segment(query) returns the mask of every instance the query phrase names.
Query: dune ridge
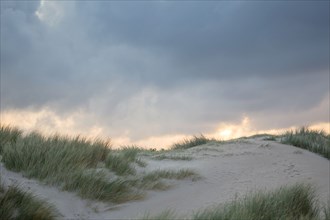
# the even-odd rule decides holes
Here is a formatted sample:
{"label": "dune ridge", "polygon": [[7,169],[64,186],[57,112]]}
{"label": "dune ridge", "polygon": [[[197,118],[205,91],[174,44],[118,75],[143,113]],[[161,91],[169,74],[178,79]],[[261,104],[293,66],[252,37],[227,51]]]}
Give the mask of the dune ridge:
{"label": "dune ridge", "polygon": [[[162,213],[167,210],[173,210],[177,216],[183,216],[188,217],[201,210],[227,203],[254,191],[271,191],[283,186],[292,186],[296,184],[304,184],[311,185],[315,190],[315,194],[321,206],[326,206],[329,199],[329,160],[321,156],[304,149],[284,144],[278,142],[277,137],[261,135],[249,137],[225,142],[214,140],[205,140],[201,144],[198,139],[195,145],[186,140],[180,144],[189,143],[189,148],[179,147],[175,149],[159,151],[139,149],[135,147],[127,147],[122,150],[100,149],[97,154],[100,161],[104,161],[104,164],[98,162],[90,166],[83,167],[92,173],[97,172],[106,173],[111,181],[115,181],[128,187],[127,196],[134,196],[123,200],[113,199],[107,200],[82,196],[78,191],[61,188],[59,184],[51,183],[45,179],[39,179],[25,171],[9,170],[5,162],[1,161],[1,181],[5,188],[15,185],[22,190],[31,193],[41,199],[45,200],[56,208],[60,214],[60,218],[89,219],[131,219],[144,218]],[[121,164],[125,159],[129,160],[129,164]],[[9,146],[3,143],[2,147]],[[2,154],[2,160],[6,156]],[[7,149],[2,149],[2,153]]]}

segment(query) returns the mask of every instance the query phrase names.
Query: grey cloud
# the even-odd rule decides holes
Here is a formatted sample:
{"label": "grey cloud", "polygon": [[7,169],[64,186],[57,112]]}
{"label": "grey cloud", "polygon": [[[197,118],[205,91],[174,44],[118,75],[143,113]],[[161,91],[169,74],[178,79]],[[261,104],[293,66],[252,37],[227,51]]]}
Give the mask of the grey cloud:
{"label": "grey cloud", "polygon": [[[261,128],[266,129],[270,126],[273,128],[280,128],[284,126],[301,125],[300,123],[310,123],[307,121],[323,121],[327,119],[326,109],[312,116],[309,112],[316,106],[320,104],[327,97],[318,95],[327,93],[327,86],[318,86],[318,82],[327,78],[317,79],[312,76],[306,79],[302,78],[298,79],[295,77],[287,78],[285,83],[279,80],[268,82],[257,80],[244,80],[232,82],[201,82],[192,85],[185,85],[179,88],[168,90],[153,88],[145,89],[138,92],[134,95],[114,105],[112,99],[107,97],[117,97],[114,92],[102,94],[90,104],[90,111],[100,116],[97,121],[105,127],[117,128],[112,130],[112,136],[117,136],[124,131],[129,131],[130,137],[134,140],[151,135],[159,135],[183,133],[190,134],[195,134],[203,132],[211,132],[215,130],[218,124],[222,122],[231,123],[240,123],[241,118],[246,115],[254,119],[254,123]],[[307,114],[308,118],[302,120]]]}
{"label": "grey cloud", "polygon": [[[112,131],[114,135],[119,135],[128,129],[132,138],[136,139],[147,135],[175,133],[197,133],[214,129],[217,123],[223,121],[236,121],[245,114],[261,117],[259,127],[266,123],[267,113],[278,117],[289,111],[303,112],[308,111],[321,102],[329,92],[329,2],[275,2],[140,2],[86,1],[74,3],[67,15],[56,27],[49,27],[41,22],[34,14],[39,4],[22,1],[8,4],[1,3],[1,109],[51,106],[60,114],[66,114],[77,109],[83,109],[93,116],[93,120]],[[299,118],[291,119],[285,117],[277,123],[284,125],[297,122]],[[316,120],[327,120],[322,113]],[[139,129],[143,123],[146,129]]]}
{"label": "grey cloud", "polygon": [[128,3],[122,4],[109,2],[99,6],[103,8],[94,11],[99,15],[92,16],[93,24],[91,28],[91,33],[97,35],[96,39],[109,43],[116,41],[149,48],[172,56],[175,67],[181,70],[180,76],[184,77],[188,76],[200,78],[210,77],[219,78],[248,74],[265,76],[274,75],[300,74],[306,72],[326,69],[329,58],[328,50],[329,26],[329,2],[291,2],[284,4],[280,2],[250,2],[240,3],[230,9],[230,13],[224,13],[213,8],[229,7],[227,2],[187,3],[180,3],[166,4],[161,10],[153,3],[146,3],[133,5]]}
{"label": "grey cloud", "polygon": [[37,9],[40,3],[39,1],[19,1],[11,0],[9,1],[1,1],[1,11],[8,10],[19,11],[23,12],[27,15],[29,16],[33,14]]}

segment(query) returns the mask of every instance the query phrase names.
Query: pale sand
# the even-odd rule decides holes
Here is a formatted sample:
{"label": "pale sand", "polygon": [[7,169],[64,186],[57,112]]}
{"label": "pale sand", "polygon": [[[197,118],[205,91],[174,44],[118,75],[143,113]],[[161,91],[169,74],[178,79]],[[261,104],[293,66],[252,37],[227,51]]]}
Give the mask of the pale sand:
{"label": "pale sand", "polygon": [[236,197],[240,197],[254,190],[267,190],[277,188],[281,186],[304,182],[313,184],[319,197],[320,202],[325,204],[330,197],[329,173],[330,165],[329,160],[311,152],[295,147],[255,138],[232,143],[222,144],[211,143],[182,151],[180,155],[192,156],[194,160],[188,161],[161,160],[161,161],[152,160],[148,157],[142,157],[148,162],[146,170],[169,169],[177,170],[183,168],[195,169],[204,179],[193,181],[189,180],[173,181],[173,187],[165,191],[148,191],[147,196],[144,200],[129,202],[117,205],[85,200],[81,199],[73,193],[61,191],[56,188],[44,185],[35,180],[24,178],[21,174],[7,171],[1,163],[1,172],[2,180],[6,186],[16,183],[25,190],[31,191],[35,194],[55,205],[64,218],[107,219],[135,219],[141,217],[146,213],[156,214],[168,209],[174,209],[177,214],[189,217],[194,211],[233,200]]}

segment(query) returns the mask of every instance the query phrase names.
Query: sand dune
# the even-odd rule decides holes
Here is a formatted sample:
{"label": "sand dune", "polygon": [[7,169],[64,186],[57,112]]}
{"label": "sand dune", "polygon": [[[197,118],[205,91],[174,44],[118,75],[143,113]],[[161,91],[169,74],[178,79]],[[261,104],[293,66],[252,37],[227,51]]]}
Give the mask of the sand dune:
{"label": "sand dune", "polygon": [[[197,181],[186,180],[171,180],[172,187],[165,191],[148,191],[146,198],[142,200],[129,202],[121,204],[110,204],[88,200],[83,200],[73,193],[62,191],[56,188],[45,185],[35,180],[25,178],[22,174],[9,171],[1,163],[1,172],[2,180],[6,186],[17,184],[23,189],[33,193],[55,205],[64,218],[107,219],[135,219],[142,216],[146,213],[156,214],[167,209],[172,209],[181,215],[188,215],[202,208],[224,203],[254,190],[265,190],[277,188],[284,185],[289,185],[300,182],[313,184],[321,202],[326,203],[329,198],[329,160],[311,152],[291,146],[256,138],[252,138],[225,144],[211,143],[195,147],[179,152],[180,155],[191,156],[193,160],[154,160],[148,155],[142,157],[147,163],[147,170],[169,169],[178,170],[184,168],[193,169],[203,177]],[[176,152],[169,152],[166,154],[179,154]]]}

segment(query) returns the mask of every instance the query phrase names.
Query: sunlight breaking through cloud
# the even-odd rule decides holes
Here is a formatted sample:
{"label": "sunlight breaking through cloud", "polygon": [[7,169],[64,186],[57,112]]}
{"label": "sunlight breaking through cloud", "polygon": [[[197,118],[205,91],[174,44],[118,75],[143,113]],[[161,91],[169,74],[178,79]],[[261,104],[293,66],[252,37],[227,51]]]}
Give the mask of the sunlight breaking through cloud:
{"label": "sunlight breaking through cloud", "polygon": [[88,138],[92,138],[99,137],[104,134],[104,130],[100,126],[92,125],[89,127],[83,125],[82,121],[87,119],[87,117],[83,111],[77,111],[71,114],[64,116],[60,116],[55,113],[48,108],[44,108],[39,110],[28,109],[24,110],[15,110],[5,111],[1,112],[1,123],[6,125],[17,126],[25,131],[25,132],[36,131],[40,132],[46,135],[57,133],[59,134],[72,136],[77,135],[83,135]]}
{"label": "sunlight breaking through cloud", "polygon": [[[127,145],[135,145],[147,148],[154,148],[158,149],[171,147],[170,146],[174,143],[190,137],[195,134],[178,134],[156,135],[136,140],[132,140],[129,133],[125,132],[118,136],[111,136],[112,128],[93,123],[89,124],[85,122],[89,120],[93,122],[93,117],[85,112],[83,111],[77,111],[64,116],[60,116],[48,108],[44,108],[39,110],[30,109],[22,110],[15,110],[5,111],[1,113],[1,124],[8,125],[17,126],[27,132],[36,130],[46,135],[57,133],[57,134],[73,136],[80,135],[92,139],[96,138],[111,139],[114,148]],[[216,131],[204,134],[205,136],[222,140],[227,140],[257,134],[281,134],[288,130],[292,130],[298,128],[298,126],[293,126],[284,128],[263,130],[256,128],[253,124],[253,120],[245,115],[239,123],[220,123],[217,128]],[[330,133],[330,124],[326,122],[308,125],[312,129],[318,129]]]}
{"label": "sunlight breaking through cloud", "polygon": [[0,106],[1,122],[21,127],[27,130],[36,129],[46,133],[56,132],[67,135],[76,135],[110,137],[115,145],[134,144],[151,147],[166,147],[177,140],[202,133],[207,136],[225,140],[257,133],[274,133],[299,126],[309,126],[329,131],[329,2],[323,1],[304,2],[300,1],[289,2],[267,1],[252,2],[210,1],[165,2],[161,1],[77,1],[38,0],[34,1],[1,1],[0,13],[1,33],[1,59]]}
{"label": "sunlight breaking through cloud", "polygon": [[239,137],[244,136],[252,131],[250,119],[249,117],[245,116],[239,124],[227,123],[220,123],[218,127],[217,132],[213,134],[210,135],[220,139],[224,140],[228,140],[230,139]]}

